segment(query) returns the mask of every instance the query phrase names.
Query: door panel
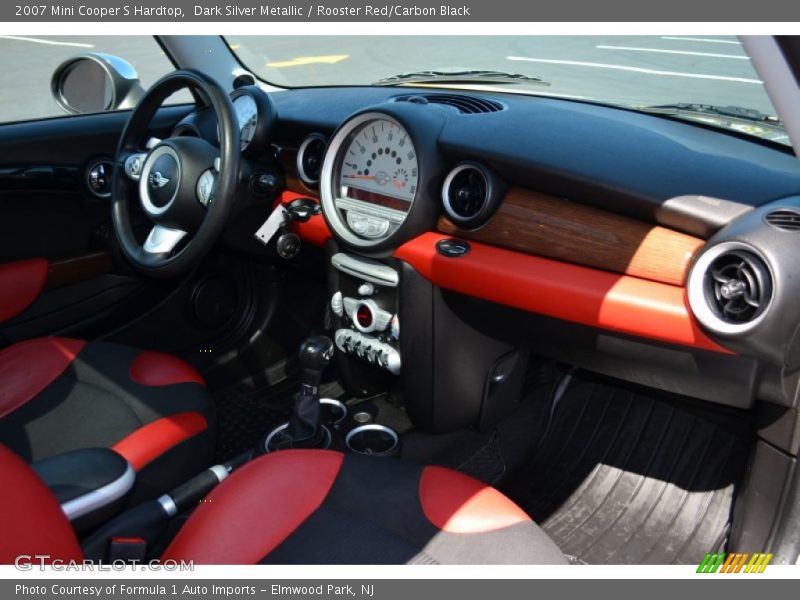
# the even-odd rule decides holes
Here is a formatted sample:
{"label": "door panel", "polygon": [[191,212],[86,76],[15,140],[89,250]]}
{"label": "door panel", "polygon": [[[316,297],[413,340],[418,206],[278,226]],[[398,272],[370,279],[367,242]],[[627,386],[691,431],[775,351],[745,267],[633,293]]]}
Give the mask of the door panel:
{"label": "door panel", "polygon": [[[110,200],[93,195],[86,184],[87,169],[99,158],[112,158],[129,113],[128,111],[0,125],[0,263],[36,258],[48,259],[48,273],[42,294],[20,315],[0,325],[0,344],[31,337],[57,333],[88,337],[101,336],[148,310],[174,289],[175,283],[155,284],[142,278],[132,270],[118,252],[110,217]],[[162,108],[153,121],[150,136],[166,137],[177,122],[190,111],[189,105]],[[0,304],[10,300],[9,291],[0,291]]]}

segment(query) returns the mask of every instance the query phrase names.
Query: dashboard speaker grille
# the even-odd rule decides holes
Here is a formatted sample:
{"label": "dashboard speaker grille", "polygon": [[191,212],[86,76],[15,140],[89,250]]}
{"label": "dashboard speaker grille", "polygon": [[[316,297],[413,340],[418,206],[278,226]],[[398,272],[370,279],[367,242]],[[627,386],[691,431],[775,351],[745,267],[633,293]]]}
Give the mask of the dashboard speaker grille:
{"label": "dashboard speaker grille", "polygon": [[504,110],[504,106],[499,102],[485,97],[450,94],[416,94],[399,96],[395,98],[395,102],[420,102],[421,99],[428,103],[445,105],[453,107],[463,114],[476,114],[498,112]]}
{"label": "dashboard speaker grille", "polygon": [[800,231],[800,211],[789,209],[777,209],[768,213],[764,218],[767,223],[777,229],[784,231],[788,231],[792,232],[796,231]]}
{"label": "dashboard speaker grille", "polygon": [[720,255],[711,262],[705,274],[705,293],[707,302],[718,318],[727,323],[743,324],[755,320],[766,308],[772,295],[772,282],[768,268],[761,259],[749,252],[742,250],[732,250]]}

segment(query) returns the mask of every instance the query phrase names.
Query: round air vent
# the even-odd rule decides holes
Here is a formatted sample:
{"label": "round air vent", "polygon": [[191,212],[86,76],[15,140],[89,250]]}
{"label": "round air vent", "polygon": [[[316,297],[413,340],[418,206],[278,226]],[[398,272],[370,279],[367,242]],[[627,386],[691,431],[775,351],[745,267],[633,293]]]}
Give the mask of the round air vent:
{"label": "round air vent", "polygon": [[455,223],[463,227],[476,228],[482,225],[487,221],[502,198],[504,187],[498,179],[485,167],[479,164],[470,162],[459,163],[450,173],[445,180],[442,191],[443,208],[448,217]]}
{"label": "round air vent", "polygon": [[327,144],[325,138],[319,134],[312,134],[305,138],[298,150],[296,162],[296,166],[299,177],[306,185],[315,186],[318,184],[319,180]]}
{"label": "round air vent", "polygon": [[111,187],[113,175],[113,163],[112,159],[100,159],[92,162],[86,171],[86,183],[88,188],[92,194],[99,198],[109,198],[111,195]]}
{"label": "round air vent", "polygon": [[777,229],[791,232],[800,231],[800,211],[794,209],[784,208],[770,211],[764,218],[767,223]]}
{"label": "round air vent", "polygon": [[701,255],[694,266],[690,275],[687,288],[690,306],[697,319],[709,329],[725,334],[737,334],[750,330],[761,321],[769,307],[773,290],[773,278],[765,260],[752,248],[736,242],[725,242],[713,247]]}

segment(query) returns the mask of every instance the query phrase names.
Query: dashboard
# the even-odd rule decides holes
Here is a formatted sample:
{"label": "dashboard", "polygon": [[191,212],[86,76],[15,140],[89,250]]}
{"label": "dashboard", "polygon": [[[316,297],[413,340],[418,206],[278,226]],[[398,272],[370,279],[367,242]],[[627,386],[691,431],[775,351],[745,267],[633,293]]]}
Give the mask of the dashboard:
{"label": "dashboard", "polygon": [[[445,303],[475,328],[495,337],[523,333],[526,341],[570,362],[644,384],[718,402],[723,389],[731,406],[747,407],[756,393],[782,403],[790,403],[800,363],[800,304],[794,301],[800,290],[800,163],[782,148],[702,126],[606,106],[552,98],[380,88],[301,89],[269,94],[251,86],[235,90],[232,97],[241,129],[243,154],[251,159],[254,172],[269,171],[279,180],[273,192],[235,215],[232,230],[256,230],[276,202],[308,197],[320,202],[321,214],[295,226],[295,232],[307,243],[324,247],[341,261],[361,261],[361,274],[393,268],[400,288],[408,269],[442,293]],[[209,115],[202,110],[188,116],[178,127],[204,137],[215,128]],[[350,308],[339,314],[355,318],[364,301],[351,289]],[[395,305],[381,308],[385,326],[404,311]],[[384,352],[403,345],[389,335],[375,338]],[[563,347],[552,343],[554,334],[564,338]],[[481,315],[469,308],[477,300]]]}

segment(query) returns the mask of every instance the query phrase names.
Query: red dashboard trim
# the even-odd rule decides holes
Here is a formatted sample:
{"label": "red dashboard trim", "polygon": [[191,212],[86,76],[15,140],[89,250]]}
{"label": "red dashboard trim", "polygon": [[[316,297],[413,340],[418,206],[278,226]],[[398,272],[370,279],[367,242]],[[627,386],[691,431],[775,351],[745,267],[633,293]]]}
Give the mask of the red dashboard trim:
{"label": "red dashboard trim", "polygon": [[[306,223],[293,223],[293,231],[304,241],[319,247],[324,247],[327,241],[333,237],[322,215],[318,215],[311,217]],[[281,204],[286,205],[299,198],[308,198],[318,202],[318,199],[308,195],[289,191],[284,191],[281,195],[279,200]]]}
{"label": "red dashboard trim", "polygon": [[449,237],[430,231],[402,245],[395,251],[394,256],[410,264],[425,278],[440,287],[482,299],[559,319],[639,337],[721,353],[733,354],[705,335],[688,309],[684,288],[575,265],[499,248],[471,241],[469,254],[456,258],[447,258],[436,251],[436,242]]}

